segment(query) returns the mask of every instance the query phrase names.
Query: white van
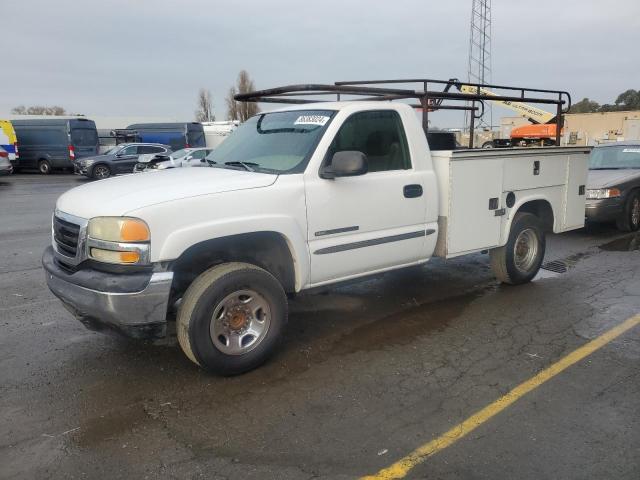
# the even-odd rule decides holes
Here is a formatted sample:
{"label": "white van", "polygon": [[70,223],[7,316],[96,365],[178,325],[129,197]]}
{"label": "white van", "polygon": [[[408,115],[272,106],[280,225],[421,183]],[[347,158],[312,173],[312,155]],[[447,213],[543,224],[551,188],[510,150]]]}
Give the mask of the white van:
{"label": "white van", "polygon": [[215,148],[222,143],[227,136],[228,136],[239,126],[240,122],[236,120],[231,121],[202,122],[203,130],[204,128],[206,147],[211,148]]}

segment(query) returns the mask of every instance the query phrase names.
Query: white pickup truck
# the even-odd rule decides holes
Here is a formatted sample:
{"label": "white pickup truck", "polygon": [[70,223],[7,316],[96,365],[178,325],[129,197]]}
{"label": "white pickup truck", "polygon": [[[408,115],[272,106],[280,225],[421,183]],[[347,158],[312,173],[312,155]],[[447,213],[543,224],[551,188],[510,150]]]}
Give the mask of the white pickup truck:
{"label": "white pickup truck", "polygon": [[410,105],[389,102],[345,101],[299,105],[257,115],[240,126],[211,156],[211,168],[169,170],[155,175],[133,175],[94,182],[68,191],[58,199],[53,219],[53,244],[44,253],[43,262],[49,287],[82,322],[93,328],[112,327],[134,337],[155,338],[167,336],[168,326],[175,320],[179,344],[190,359],[207,370],[223,374],[237,374],[261,365],[275,350],[287,320],[287,295],[315,287],[427,262],[432,256],[451,257],[488,250],[497,279],[508,284],[528,283],[539,270],[545,251],[545,232],[559,233],[584,226],[588,148],[568,148],[431,151],[420,123]]}

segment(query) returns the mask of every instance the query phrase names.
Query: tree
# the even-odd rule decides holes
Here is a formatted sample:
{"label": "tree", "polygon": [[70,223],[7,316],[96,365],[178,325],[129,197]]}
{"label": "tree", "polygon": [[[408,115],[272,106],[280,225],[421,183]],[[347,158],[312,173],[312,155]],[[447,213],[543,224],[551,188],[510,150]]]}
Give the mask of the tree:
{"label": "tree", "polygon": [[619,95],[615,101],[615,104],[618,110],[636,110],[640,109],[640,91],[629,89]]}
{"label": "tree", "polygon": [[597,102],[589,100],[588,98],[584,98],[584,99],[572,105],[571,110],[570,108],[569,113],[591,113],[599,111],[601,107]]}
{"label": "tree", "polygon": [[239,102],[234,99],[235,94],[244,94],[255,90],[254,82],[253,81],[246,70],[241,70],[238,76],[237,83],[235,87],[230,88],[226,99],[227,109],[227,117],[231,120],[240,120],[242,123],[260,111],[256,103],[252,102]]}
{"label": "tree", "polygon": [[201,122],[210,122],[215,121],[215,116],[212,97],[210,91],[203,88],[200,88],[198,96],[198,108],[195,112],[196,121]]}
{"label": "tree", "polygon": [[12,109],[11,112],[12,114],[21,115],[37,115],[58,116],[62,116],[66,115],[66,111],[63,107],[57,106],[43,106],[39,105],[27,107],[21,105]]}

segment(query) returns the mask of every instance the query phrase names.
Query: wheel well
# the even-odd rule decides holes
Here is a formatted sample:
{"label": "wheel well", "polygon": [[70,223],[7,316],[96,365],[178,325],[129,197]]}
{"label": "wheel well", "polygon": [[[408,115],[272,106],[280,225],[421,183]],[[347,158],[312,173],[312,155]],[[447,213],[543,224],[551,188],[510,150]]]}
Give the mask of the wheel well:
{"label": "wheel well", "polygon": [[549,202],[545,200],[533,200],[523,204],[519,207],[518,212],[527,212],[535,215],[541,220],[544,232],[549,232],[553,231],[554,221],[554,215],[553,210]]}
{"label": "wheel well", "polygon": [[273,275],[281,284],[286,293],[295,292],[295,273],[294,262],[286,240],[281,234],[274,232],[257,232],[246,234],[236,235],[203,241],[188,248],[171,266],[174,273],[173,290],[174,299],[180,298],[184,292],[197,276],[215,265],[232,261],[249,263],[261,267]]}

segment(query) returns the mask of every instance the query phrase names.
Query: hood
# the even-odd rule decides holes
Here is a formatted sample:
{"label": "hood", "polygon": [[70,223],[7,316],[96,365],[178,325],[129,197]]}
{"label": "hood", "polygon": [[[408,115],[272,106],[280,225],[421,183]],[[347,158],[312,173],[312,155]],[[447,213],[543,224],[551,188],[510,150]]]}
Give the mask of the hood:
{"label": "hood", "polygon": [[609,170],[590,170],[589,172],[587,185],[589,189],[596,189],[617,186],[635,178],[640,178],[640,169],[611,169]]}
{"label": "hood", "polygon": [[81,161],[83,162],[87,160],[93,160],[97,161],[102,160],[108,160],[114,158],[114,155],[110,154],[102,154],[98,155],[94,155],[84,156],[80,158],[77,158],[76,161]]}
{"label": "hood", "polygon": [[149,174],[133,174],[92,182],[68,191],[57,200],[56,208],[66,213],[87,219],[97,216],[120,216],[137,209],[165,202],[193,197],[246,189],[266,187],[273,184],[277,180],[277,175],[220,168],[176,168]]}

